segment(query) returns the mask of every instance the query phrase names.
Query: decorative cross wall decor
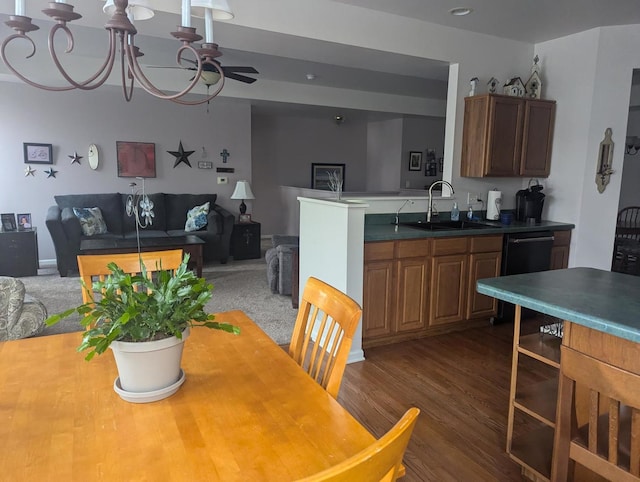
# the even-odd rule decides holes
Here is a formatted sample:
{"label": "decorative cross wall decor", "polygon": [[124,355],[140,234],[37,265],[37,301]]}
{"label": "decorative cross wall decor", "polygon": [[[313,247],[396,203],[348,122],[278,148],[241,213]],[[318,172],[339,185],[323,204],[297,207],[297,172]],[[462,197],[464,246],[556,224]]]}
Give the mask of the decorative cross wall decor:
{"label": "decorative cross wall decor", "polygon": [[223,160],[223,163],[227,163],[227,160],[229,156],[230,158],[230,153],[228,152],[226,148],[224,148],[220,154]]}

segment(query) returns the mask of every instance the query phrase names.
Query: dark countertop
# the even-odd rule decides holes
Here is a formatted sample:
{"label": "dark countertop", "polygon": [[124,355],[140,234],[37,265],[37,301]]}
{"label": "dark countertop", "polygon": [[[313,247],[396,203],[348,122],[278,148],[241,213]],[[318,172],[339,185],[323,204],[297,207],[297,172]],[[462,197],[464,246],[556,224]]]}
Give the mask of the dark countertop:
{"label": "dark countertop", "polygon": [[565,269],[506,276],[481,280],[477,281],[477,292],[490,296],[569,321],[640,344],[640,277],[590,268],[571,268]]}
{"label": "dark countertop", "polygon": [[388,222],[380,223],[365,223],[364,232],[364,241],[385,241],[401,239],[427,238],[434,237],[473,236],[492,234],[519,233],[524,232],[570,230],[576,228],[573,224],[548,221],[543,221],[539,224],[529,224],[522,222],[514,222],[509,225],[504,225],[496,221],[476,221],[491,227],[480,229],[452,230],[440,230],[434,231],[418,229],[400,225],[396,227],[393,223],[393,215],[391,215]]}

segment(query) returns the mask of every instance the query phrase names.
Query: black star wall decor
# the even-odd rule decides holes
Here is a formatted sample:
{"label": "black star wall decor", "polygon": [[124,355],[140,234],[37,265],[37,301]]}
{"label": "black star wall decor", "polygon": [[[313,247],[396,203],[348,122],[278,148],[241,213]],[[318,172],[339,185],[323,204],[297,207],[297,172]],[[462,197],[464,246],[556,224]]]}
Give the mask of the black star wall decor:
{"label": "black star wall decor", "polygon": [[83,156],[79,156],[77,152],[75,152],[73,153],[75,154],[67,156],[71,159],[71,164],[77,163],[80,164],[80,160],[84,157]]}
{"label": "black star wall decor", "polygon": [[56,175],[58,171],[53,169],[54,168],[48,168],[50,169],[43,171],[47,174],[47,178],[56,178]]}
{"label": "black star wall decor", "polygon": [[173,168],[176,168],[180,163],[184,163],[191,168],[192,167],[188,158],[192,154],[196,151],[184,151],[182,143],[180,140],[178,151],[166,151],[176,157]]}

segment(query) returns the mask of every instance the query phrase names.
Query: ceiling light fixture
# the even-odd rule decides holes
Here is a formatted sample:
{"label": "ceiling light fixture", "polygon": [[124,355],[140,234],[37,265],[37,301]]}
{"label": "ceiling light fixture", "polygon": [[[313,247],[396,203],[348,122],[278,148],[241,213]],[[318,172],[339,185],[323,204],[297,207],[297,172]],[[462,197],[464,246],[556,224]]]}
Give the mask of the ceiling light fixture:
{"label": "ceiling light fixture", "polygon": [[311,81],[314,80],[315,80],[316,76],[315,74],[311,73],[307,73],[306,76],[307,80]]}
{"label": "ceiling light fixture", "polygon": [[464,16],[468,15],[473,12],[473,8],[463,7],[457,7],[452,9],[451,10],[450,8],[449,13],[454,16]]}
{"label": "ceiling light fixture", "polygon": [[[9,36],[2,43],[0,55],[8,69],[22,81],[32,86],[48,91],[93,90],[103,85],[111,74],[117,55],[120,59],[122,88],[126,101],[131,101],[135,81],[148,93],[160,99],[168,100],[185,105],[196,105],[208,102],[219,93],[224,85],[224,73],[219,63],[214,59],[221,55],[216,45],[212,41],[213,18],[233,18],[227,0],[182,0],[182,23],[172,35],[183,44],[178,48],[176,57],[178,65],[183,66],[183,61],[193,61],[195,74],[184,89],[174,94],[169,94],[156,87],[144,74],[138,60],[143,54],[135,44],[135,36],[138,32],[131,21],[153,17],[153,11],[148,0],[109,0],[103,9],[112,16],[104,27],[109,33],[109,45],[107,56],[103,63],[93,75],[84,80],[74,80],[61,64],[55,46],[54,38],[57,32],[61,31],[66,35],[67,47],[65,54],[73,51],[74,39],[67,23],[83,17],[79,14],[73,11],[73,6],[61,0],[49,3],[49,7],[42,12],[56,21],[49,34],[49,53],[58,71],[69,85],[61,86],[47,86],[28,79],[11,64],[6,55],[6,48],[13,40],[22,39],[31,44],[31,52],[27,59],[31,58],[36,52],[35,42],[26,34],[39,29],[26,14],[26,0],[15,0],[15,13],[4,23],[18,32]],[[198,83],[203,73],[205,65],[210,74],[212,68],[219,73],[220,78],[213,93],[208,93],[203,100],[188,101],[183,99]],[[191,25],[192,3],[198,15],[201,9],[205,16],[206,41],[198,48],[192,44],[203,39]]]}

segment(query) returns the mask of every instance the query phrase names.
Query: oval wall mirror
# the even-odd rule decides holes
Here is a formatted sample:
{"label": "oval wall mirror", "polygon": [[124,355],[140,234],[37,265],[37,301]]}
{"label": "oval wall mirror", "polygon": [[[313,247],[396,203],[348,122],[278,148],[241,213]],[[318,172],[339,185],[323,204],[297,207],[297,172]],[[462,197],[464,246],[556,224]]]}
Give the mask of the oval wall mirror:
{"label": "oval wall mirror", "polygon": [[95,170],[98,168],[99,162],[99,157],[97,145],[93,144],[89,146],[88,158],[88,162],[91,169]]}

